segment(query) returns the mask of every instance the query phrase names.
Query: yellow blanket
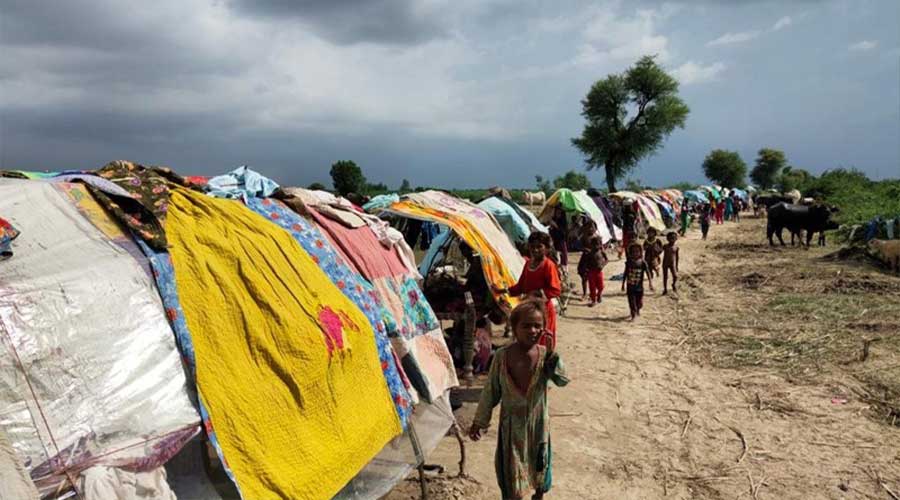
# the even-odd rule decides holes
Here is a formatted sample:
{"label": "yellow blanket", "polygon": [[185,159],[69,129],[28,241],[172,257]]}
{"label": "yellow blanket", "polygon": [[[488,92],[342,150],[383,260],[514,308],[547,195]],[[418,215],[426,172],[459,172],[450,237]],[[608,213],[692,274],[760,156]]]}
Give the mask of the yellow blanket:
{"label": "yellow blanket", "polygon": [[330,499],[401,430],[380,365],[373,333],[364,315],[345,297],[287,232],[235,201],[215,199],[181,188],[172,195],[166,226],[179,294],[194,345],[198,388],[217,434],[224,456],[245,499]]}

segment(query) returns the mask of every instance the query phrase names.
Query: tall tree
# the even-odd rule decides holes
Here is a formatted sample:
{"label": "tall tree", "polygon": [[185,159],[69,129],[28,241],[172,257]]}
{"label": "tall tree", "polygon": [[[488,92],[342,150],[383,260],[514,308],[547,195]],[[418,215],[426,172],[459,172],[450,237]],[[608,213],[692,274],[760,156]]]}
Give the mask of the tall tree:
{"label": "tall tree", "polygon": [[768,189],[774,186],[778,176],[786,164],[786,158],[782,151],[769,148],[764,148],[759,150],[755,165],[750,174],[751,179],[756,186],[762,189]]}
{"label": "tall tree", "polygon": [[796,189],[804,192],[807,187],[815,178],[809,171],[801,168],[795,168],[791,166],[785,166],[777,177],[776,182],[776,187],[783,192],[787,192]]}
{"label": "tall tree", "polygon": [[585,174],[572,170],[554,179],[554,186],[556,189],[567,188],[574,191],[581,190],[585,190],[591,187],[591,183],[589,179]]}
{"label": "tall tree", "polygon": [[584,154],[588,169],[604,168],[609,192],[615,192],[615,182],[625,176],[641,160],[657,151],[666,137],[676,128],[683,128],[690,109],[678,96],[678,81],[657,65],[653,56],[644,56],[637,63],[622,74],[612,74],[594,83],[587,95],[581,102],[586,123],[581,136],[572,140],[572,144]]}
{"label": "tall tree", "polygon": [[362,194],[366,187],[366,180],[360,168],[352,161],[346,160],[342,160],[333,164],[330,171],[334,188],[341,196],[345,196],[349,193],[353,193]]}
{"label": "tall tree", "polygon": [[709,180],[722,186],[731,188],[736,187],[744,187],[747,170],[746,165],[737,152],[717,149],[709,153],[704,160],[702,165],[704,173]]}
{"label": "tall tree", "polygon": [[399,193],[404,194],[409,192],[412,190],[410,182],[408,180],[404,178],[399,188]]}

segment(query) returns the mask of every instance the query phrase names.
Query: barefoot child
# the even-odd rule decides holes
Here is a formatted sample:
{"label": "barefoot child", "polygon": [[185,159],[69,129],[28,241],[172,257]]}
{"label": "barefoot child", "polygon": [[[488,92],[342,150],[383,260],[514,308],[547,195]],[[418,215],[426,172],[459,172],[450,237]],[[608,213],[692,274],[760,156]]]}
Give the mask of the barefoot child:
{"label": "barefoot child", "polygon": [[593,307],[602,300],[602,293],[604,286],[603,269],[608,261],[608,259],[602,248],[602,241],[600,237],[596,235],[589,239],[588,246],[588,250],[582,255],[582,259],[585,263],[585,276],[590,287],[590,302],[589,307]]}
{"label": "barefoot child", "polygon": [[624,278],[622,282],[622,290],[626,290],[627,285],[627,295],[632,322],[640,315],[640,310],[643,304],[643,282],[646,275],[651,291],[655,290],[649,277],[649,270],[647,264],[642,257],[642,249],[639,243],[634,243],[628,248],[627,255],[627,260],[625,265]]}
{"label": "barefoot child", "polygon": [[663,243],[657,238],[657,230],[651,227],[647,232],[647,237],[644,243],[644,259],[648,266],[649,272],[648,274],[651,279],[655,276],[659,276],[660,260],[663,248]]}
{"label": "barefoot child", "polygon": [[494,287],[494,291],[499,294],[508,293],[513,296],[527,295],[532,298],[544,301],[546,309],[546,334],[538,341],[541,345],[555,348],[556,342],[556,313],[552,299],[561,295],[561,286],[557,266],[548,256],[552,243],[550,237],[545,233],[534,231],[528,238],[529,257],[526,261],[518,282],[508,289]]}
{"label": "barefoot child", "polygon": [[537,344],[545,325],[545,310],[542,304],[526,300],[511,312],[510,322],[516,341],[496,352],[468,435],[474,441],[479,441],[490,424],[493,408],[499,403],[501,407],[497,447],[495,455],[495,467],[497,479],[503,499],[523,499],[533,490],[533,499],[541,499],[552,485],[551,451],[547,397],[548,382],[552,381],[556,386],[564,386],[569,382],[558,354]]}
{"label": "barefoot child", "polygon": [[677,291],[676,285],[677,281],[677,274],[679,263],[679,249],[676,244],[677,240],[677,233],[671,232],[666,235],[667,243],[664,247],[663,252],[663,260],[662,264],[663,282],[664,288],[663,295],[667,295],[667,286],[668,276],[671,272],[672,278],[672,290]]}

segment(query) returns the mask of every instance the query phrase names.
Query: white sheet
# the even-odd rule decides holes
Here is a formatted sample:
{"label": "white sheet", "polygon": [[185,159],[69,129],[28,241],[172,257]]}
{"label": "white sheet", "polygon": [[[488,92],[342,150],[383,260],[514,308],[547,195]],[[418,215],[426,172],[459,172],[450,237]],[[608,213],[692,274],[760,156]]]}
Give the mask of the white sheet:
{"label": "white sheet", "polygon": [[[199,431],[199,417],[188,396],[182,364],[155,285],[133,255],[104,236],[53,184],[0,178],[0,213],[20,229],[15,258],[0,263],[0,430],[5,431],[42,493],[52,490],[87,467],[98,464],[131,466],[140,469],[153,468],[176,452],[188,437]],[[59,469],[69,467],[69,476]]]}

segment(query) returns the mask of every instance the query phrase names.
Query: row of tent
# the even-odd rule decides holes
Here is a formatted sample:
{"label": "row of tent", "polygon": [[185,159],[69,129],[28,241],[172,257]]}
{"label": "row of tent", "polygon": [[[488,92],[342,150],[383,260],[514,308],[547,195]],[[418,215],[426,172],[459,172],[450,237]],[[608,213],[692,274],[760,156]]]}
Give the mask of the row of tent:
{"label": "row of tent", "polygon": [[[244,167],[214,178],[183,177],[170,170],[117,161],[97,170],[51,174],[5,171],[0,178],[0,216],[10,228],[7,259],[0,261],[0,448],[7,442],[17,463],[1,470],[19,470],[18,476],[4,475],[0,492],[21,483],[13,498],[64,497],[75,492],[83,499],[115,498],[108,488],[143,482],[167,489],[165,464],[203,432],[241,498],[376,498],[386,493],[428,454],[454,423],[447,392],[458,380],[438,319],[422,292],[413,253],[400,234],[378,218],[329,193],[284,187]],[[501,238],[487,225],[475,224],[471,239],[485,254]],[[169,468],[168,475],[199,483],[207,479]],[[509,259],[511,249],[499,246],[495,258]]]}

